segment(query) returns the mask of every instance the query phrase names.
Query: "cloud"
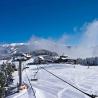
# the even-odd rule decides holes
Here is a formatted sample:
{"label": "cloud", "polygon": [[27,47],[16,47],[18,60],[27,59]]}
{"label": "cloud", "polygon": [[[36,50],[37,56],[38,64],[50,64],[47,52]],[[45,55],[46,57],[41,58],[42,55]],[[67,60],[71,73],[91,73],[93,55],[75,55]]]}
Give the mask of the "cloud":
{"label": "cloud", "polygon": [[83,30],[84,36],[83,34],[82,40],[80,45],[83,45],[87,47],[93,47],[97,45],[98,45],[97,41],[98,43],[98,21],[96,20],[92,21],[94,22],[88,23],[84,28],[84,32]]}
{"label": "cloud", "polygon": [[96,20],[93,21],[89,23],[86,23],[84,26],[83,24],[82,31],[83,36],[81,37],[81,41],[76,50],[77,53],[78,51],[78,54],[76,53],[75,52],[76,56],[81,57],[90,57],[95,56],[96,52],[95,54],[95,47],[97,47],[98,43],[98,21]]}
{"label": "cloud", "polygon": [[67,41],[70,39],[69,36],[64,33],[58,40],[59,43],[62,44],[67,44]]}
{"label": "cloud", "polygon": [[[34,36],[32,36],[28,42],[30,44],[29,47],[30,50],[41,49],[45,49],[57,52],[60,55],[64,54],[69,56],[72,57],[78,58],[81,57],[85,57],[83,58],[87,57],[96,56],[98,53],[98,51],[96,55],[96,52],[98,48],[94,48],[97,47],[98,43],[97,44],[98,40],[98,21],[96,20],[93,21],[89,23],[85,23],[80,29],[80,32],[77,32],[82,34],[80,39],[80,43],[76,46],[71,46],[73,47],[69,48],[65,45],[68,45],[68,41],[71,40],[72,37],[65,34],[64,34],[57,40],[55,40],[51,38],[47,38],[47,39]],[[74,41],[75,40],[79,40],[79,39],[77,36],[76,39],[72,40]]]}
{"label": "cloud", "polygon": [[31,50],[35,50],[35,49],[39,50],[40,49],[44,49],[56,52],[61,55],[65,52],[65,46],[66,48],[65,44],[66,46],[66,41],[68,40],[68,36],[64,34],[57,40],[53,40],[52,38],[47,38],[47,39],[34,36],[32,36],[28,42],[29,44],[29,49]]}

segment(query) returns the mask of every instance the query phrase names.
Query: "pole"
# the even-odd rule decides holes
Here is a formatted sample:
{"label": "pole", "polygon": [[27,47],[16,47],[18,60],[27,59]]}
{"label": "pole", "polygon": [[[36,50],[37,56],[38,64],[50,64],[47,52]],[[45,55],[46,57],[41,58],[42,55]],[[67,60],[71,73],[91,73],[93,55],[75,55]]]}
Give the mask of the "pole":
{"label": "pole", "polygon": [[23,61],[19,60],[19,86],[23,85],[22,84],[22,62]]}

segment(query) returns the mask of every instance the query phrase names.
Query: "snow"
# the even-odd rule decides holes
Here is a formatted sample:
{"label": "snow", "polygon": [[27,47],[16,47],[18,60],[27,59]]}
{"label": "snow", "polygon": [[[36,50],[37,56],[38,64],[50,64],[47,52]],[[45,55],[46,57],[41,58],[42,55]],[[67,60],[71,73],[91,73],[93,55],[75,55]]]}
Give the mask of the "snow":
{"label": "snow", "polygon": [[5,47],[12,46],[23,45],[27,43],[12,43],[10,44],[4,44],[1,46]]}
{"label": "snow", "polygon": [[7,60],[0,60],[0,65],[2,65],[2,64],[7,62]]}
{"label": "snow", "polygon": [[[27,98],[28,98],[27,93],[26,95],[27,91],[28,90],[24,90],[24,91],[19,92],[21,93],[17,93],[14,95],[12,95],[6,98]],[[24,96],[25,97],[23,97],[23,96]]]}
{"label": "snow", "polygon": [[26,93],[27,93],[27,90],[23,90],[25,91],[22,91],[16,96],[13,98],[23,98],[24,95],[24,98],[27,98],[28,97]]}
{"label": "snow", "polygon": [[[98,66],[93,66],[88,69],[88,67],[86,66],[77,65],[65,64],[48,64],[46,65],[37,65],[39,68],[42,67],[46,68],[46,69],[63,79],[77,87],[82,90],[90,94],[94,94],[98,95]],[[32,86],[36,96],[36,98],[89,98],[89,97],[65,83],[53,76],[44,70],[42,69],[40,69],[37,75],[38,79],[38,81],[31,81]],[[36,65],[31,65],[30,64],[29,68],[24,70],[23,73],[23,82],[27,83],[30,86],[26,76],[27,74],[30,80],[33,78],[35,71],[37,71]],[[22,93],[23,92],[18,93],[12,97],[8,97],[11,98],[32,98],[30,97],[35,98],[33,97],[33,93],[30,87],[28,90],[29,91],[25,91]],[[18,79],[16,72],[14,75],[14,78],[16,78],[15,83]],[[27,62],[23,64],[26,66]],[[32,60],[33,59],[29,60],[32,61]]]}

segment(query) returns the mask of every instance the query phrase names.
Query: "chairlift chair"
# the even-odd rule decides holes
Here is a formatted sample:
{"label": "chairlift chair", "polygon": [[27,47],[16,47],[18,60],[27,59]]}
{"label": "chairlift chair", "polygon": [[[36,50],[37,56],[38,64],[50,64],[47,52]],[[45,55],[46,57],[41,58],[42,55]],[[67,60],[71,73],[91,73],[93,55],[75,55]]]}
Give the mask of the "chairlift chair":
{"label": "chairlift chair", "polygon": [[38,79],[34,73],[32,80],[31,78],[31,81],[37,81]]}
{"label": "chairlift chair", "polygon": [[36,72],[32,72],[34,73],[32,80],[31,78],[31,81],[38,81],[38,80],[37,76],[38,70]]}

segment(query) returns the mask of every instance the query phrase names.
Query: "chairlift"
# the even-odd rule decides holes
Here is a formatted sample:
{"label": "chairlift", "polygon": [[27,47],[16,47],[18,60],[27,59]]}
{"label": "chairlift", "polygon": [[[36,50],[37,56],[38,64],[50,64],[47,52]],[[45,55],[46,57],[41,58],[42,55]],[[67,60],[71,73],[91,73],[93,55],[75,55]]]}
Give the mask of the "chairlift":
{"label": "chairlift", "polygon": [[37,74],[39,70],[37,66],[37,71],[32,73],[34,73],[32,80],[31,78],[31,81],[38,81],[38,79]]}
{"label": "chairlift", "polygon": [[37,81],[38,79],[36,74],[38,73],[36,73],[32,76],[34,77],[30,80],[33,81]]}
{"label": "chairlift", "polygon": [[37,78],[33,78],[33,79],[30,80],[32,81],[38,81],[38,79]]}

